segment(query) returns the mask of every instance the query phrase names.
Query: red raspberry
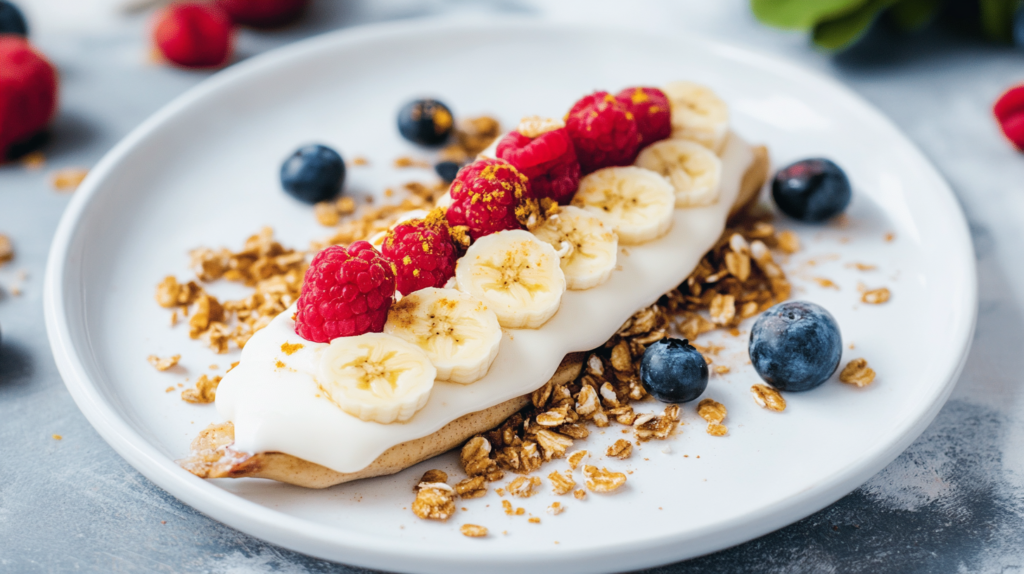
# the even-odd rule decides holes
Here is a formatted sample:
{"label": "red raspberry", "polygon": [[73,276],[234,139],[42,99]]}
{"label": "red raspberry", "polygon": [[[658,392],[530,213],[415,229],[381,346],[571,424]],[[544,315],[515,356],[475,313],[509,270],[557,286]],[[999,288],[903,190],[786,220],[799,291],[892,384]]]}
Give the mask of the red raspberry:
{"label": "red raspberry", "polygon": [[331,246],[319,252],[313,259],[306,273],[297,306],[295,332],[308,341],[326,343],[337,337],[360,335],[369,332],[382,332],[395,290],[395,277],[389,262],[367,242],[359,241],[346,248],[339,246]]}
{"label": "red raspberry", "polygon": [[660,89],[648,87],[630,87],[619,92],[615,97],[634,115],[641,138],[640,147],[668,138],[671,134],[671,112],[668,98]]}
{"label": "red raspberry", "polygon": [[216,67],[226,64],[232,54],[234,29],[231,19],[225,11],[215,6],[195,3],[182,3],[172,5],[158,14],[153,31],[154,42],[164,56],[170,61],[181,66],[193,68]]}
{"label": "red raspberry", "polygon": [[443,287],[448,280],[453,277],[458,256],[455,245],[452,241],[444,210],[438,209],[433,211],[424,219],[416,219],[401,223],[389,231],[382,247],[382,253],[391,263],[396,278],[397,290],[404,295],[429,287]]}
{"label": "red raspberry", "polygon": [[1005,136],[1013,143],[1018,150],[1024,151],[1024,84],[1012,88],[1005,92],[995,103],[993,111]]}
{"label": "red raspberry", "polygon": [[217,0],[217,5],[226,11],[235,23],[260,28],[271,28],[285,25],[297,19],[307,7],[309,0]]}
{"label": "red raspberry", "polygon": [[23,142],[47,126],[57,110],[57,76],[53,66],[22,37],[13,35],[0,35],[0,162],[7,158],[11,145]]}
{"label": "red raspberry", "polygon": [[596,92],[577,101],[567,115],[566,128],[575,148],[583,175],[604,167],[628,165],[633,162],[639,149],[640,137],[635,119],[630,111],[612,95],[606,92]]}
{"label": "red raspberry", "polygon": [[477,161],[460,170],[450,189],[451,205],[447,211],[447,220],[450,226],[466,226],[473,240],[501,230],[522,229],[530,218],[538,213],[538,206],[530,191],[528,178],[510,164],[502,160],[487,159]]}
{"label": "red raspberry", "polygon": [[538,199],[547,197],[565,206],[570,202],[578,186],[580,175],[580,168],[573,143],[565,129],[561,128],[541,134],[533,139],[516,131],[510,132],[498,144],[496,152],[498,157],[509,162],[529,179],[532,195]]}

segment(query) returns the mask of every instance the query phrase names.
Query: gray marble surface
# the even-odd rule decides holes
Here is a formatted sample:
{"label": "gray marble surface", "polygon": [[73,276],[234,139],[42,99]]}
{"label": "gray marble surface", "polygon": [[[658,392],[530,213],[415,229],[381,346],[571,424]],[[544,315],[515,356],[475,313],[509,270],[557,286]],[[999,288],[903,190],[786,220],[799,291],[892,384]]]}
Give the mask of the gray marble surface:
{"label": "gray marble surface", "polygon": [[[1002,140],[989,112],[992,101],[1010,84],[1024,79],[1024,51],[990,45],[946,27],[907,38],[880,31],[851,53],[833,59],[809,49],[803,36],[763,28],[750,18],[743,0],[614,3],[578,0],[425,1],[361,1],[321,0],[304,24],[273,34],[244,33],[238,48],[243,58],[325,30],[384,20],[454,12],[525,13],[556,20],[606,23],[687,33],[694,31],[790,58],[834,76],[878,106],[910,136],[951,182],[970,220],[978,260],[980,300],[977,334],[967,366],[952,398],[932,425],[902,456],[856,491],[830,507],[782,530],[726,551],[650,572],[1021,572],[1024,568],[1024,395],[1019,384],[1024,367],[1024,272],[1020,252],[1024,231],[1024,158]],[[50,353],[43,324],[41,284],[49,242],[68,198],[49,188],[47,174],[60,167],[92,165],[137,123],[208,75],[147,64],[145,18],[110,19],[103,26],[75,28],[43,22],[35,39],[61,70],[62,104],[44,170],[29,171],[17,164],[0,167],[0,231],[14,238],[18,259],[0,269],[0,286],[9,289],[26,272],[22,296],[0,296],[0,454],[0,572],[362,572],[269,545],[209,519],[154,486],[114,453],[89,425],[66,392]],[[45,20],[45,9],[31,14]]]}

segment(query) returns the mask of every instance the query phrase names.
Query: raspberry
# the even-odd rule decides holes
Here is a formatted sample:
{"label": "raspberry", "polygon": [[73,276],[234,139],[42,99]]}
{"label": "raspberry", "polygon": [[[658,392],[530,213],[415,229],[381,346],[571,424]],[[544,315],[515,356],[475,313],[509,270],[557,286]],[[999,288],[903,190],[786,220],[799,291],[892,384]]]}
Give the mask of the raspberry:
{"label": "raspberry", "polygon": [[569,203],[578,186],[580,175],[580,167],[572,140],[565,128],[559,128],[531,138],[517,131],[510,132],[498,144],[496,153],[498,157],[507,161],[529,179],[532,194],[536,199],[549,198],[564,205]]}
{"label": "raspberry", "polygon": [[47,126],[57,109],[57,76],[53,66],[22,37],[14,35],[0,35],[0,162],[7,158],[12,146],[28,139]]}
{"label": "raspberry", "polygon": [[436,209],[424,219],[416,219],[401,223],[389,231],[382,247],[382,253],[391,263],[396,279],[397,290],[404,295],[429,287],[442,287],[453,276],[458,255],[450,234],[444,210]]}
{"label": "raspberry", "polygon": [[619,92],[616,97],[634,116],[641,138],[640,147],[668,138],[671,134],[671,112],[668,98],[660,89],[648,87],[630,87]]}
{"label": "raspberry", "polygon": [[382,332],[395,290],[395,277],[389,262],[367,242],[359,241],[346,248],[339,246],[331,246],[319,252],[313,259],[306,273],[297,306],[295,332],[308,341],[326,343],[337,337],[360,335],[369,332]]}
{"label": "raspberry", "polygon": [[528,178],[510,164],[502,160],[486,159],[477,161],[460,170],[450,189],[451,205],[447,211],[447,219],[450,226],[467,226],[471,238],[475,240],[498,231],[512,229],[522,229],[531,218],[536,216],[539,210],[536,199],[531,195]]}
{"label": "raspberry", "polygon": [[271,28],[285,25],[297,19],[301,15],[308,5],[308,0],[217,0],[217,5],[229,14],[232,20],[237,24],[261,28]]}
{"label": "raspberry", "polygon": [[1024,151],[1024,84],[1012,88],[1005,92],[995,103],[993,111],[1005,136],[1013,143],[1018,150]]}
{"label": "raspberry", "polygon": [[154,42],[164,56],[170,61],[181,66],[193,68],[216,67],[226,64],[230,57],[233,47],[233,24],[228,14],[216,6],[194,3],[173,4],[158,15],[153,31]]}
{"label": "raspberry", "polygon": [[587,174],[603,167],[628,165],[633,162],[639,149],[640,137],[635,119],[630,111],[613,96],[606,92],[596,92],[581,99],[573,105],[567,116],[566,129],[574,144],[582,173]]}

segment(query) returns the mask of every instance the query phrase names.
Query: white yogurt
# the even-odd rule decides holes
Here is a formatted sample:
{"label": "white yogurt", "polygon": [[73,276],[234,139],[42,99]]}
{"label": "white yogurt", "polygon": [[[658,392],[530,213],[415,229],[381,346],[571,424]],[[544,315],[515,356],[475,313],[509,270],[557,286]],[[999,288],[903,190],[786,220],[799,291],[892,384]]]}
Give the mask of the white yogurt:
{"label": "white yogurt", "polygon": [[[345,413],[321,394],[314,378],[325,345],[306,341],[294,333],[293,305],[247,342],[238,365],[226,375],[218,387],[216,403],[220,416],[235,423],[235,449],[251,453],[273,451],[286,453],[344,473],[362,470],[392,446],[431,434],[453,420],[536,390],[551,377],[566,354],[593,349],[603,344],[635,311],[650,304],[682,282],[721,235],[730,209],[738,195],[742,178],[754,157],[749,145],[733,134],[721,155],[723,167],[720,201],[710,206],[675,210],[672,229],[660,239],[620,250],[617,267],[607,282],[590,290],[565,292],[558,312],[539,329],[505,329],[498,354],[487,376],[468,386],[437,381],[427,405],[406,423],[383,424],[363,421]],[[290,356],[281,349],[284,343],[304,345]]]}

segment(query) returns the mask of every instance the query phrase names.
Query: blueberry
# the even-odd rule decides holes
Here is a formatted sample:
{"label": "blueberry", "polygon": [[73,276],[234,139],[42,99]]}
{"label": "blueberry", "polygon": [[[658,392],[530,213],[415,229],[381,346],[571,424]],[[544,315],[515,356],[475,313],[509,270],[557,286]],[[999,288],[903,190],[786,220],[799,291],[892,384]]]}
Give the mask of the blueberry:
{"label": "blueberry", "polygon": [[28,35],[27,25],[24,17],[20,10],[12,3],[5,0],[0,0],[0,34],[14,34],[24,36]]}
{"label": "blueberry", "polygon": [[459,163],[451,161],[443,161],[438,163],[434,166],[436,173],[446,182],[453,182],[456,177],[461,166]]}
{"label": "blueberry", "polygon": [[700,396],[707,387],[709,375],[708,368],[703,355],[684,339],[667,338],[655,342],[646,349],[641,363],[640,374],[641,381],[646,391],[660,401],[668,403],[681,403],[691,401]]}
{"label": "blueberry", "polygon": [[775,305],[763,313],[752,327],[748,349],[751,362],[760,377],[776,388],[783,391],[806,391],[817,387],[827,380],[836,370],[840,362],[842,351],[842,338],[837,322],[831,314],[819,305],[803,301],[792,301]]}
{"label": "blueberry", "polygon": [[330,199],[336,196],[341,189],[345,178],[345,165],[340,155],[334,149],[314,143],[298,149],[282,164],[280,175],[282,187],[291,195],[304,202],[313,203]]}
{"label": "blueberry", "polygon": [[451,133],[453,126],[453,116],[449,108],[441,102],[431,99],[422,99],[409,102],[398,113],[398,129],[404,138],[414,143],[427,146],[436,146],[445,142]]}
{"label": "blueberry", "polygon": [[848,178],[841,168],[828,159],[817,158],[803,160],[792,164],[781,170],[776,174],[772,183],[773,198],[780,209],[789,216],[805,222],[822,222],[844,211],[849,203],[852,193]]}

